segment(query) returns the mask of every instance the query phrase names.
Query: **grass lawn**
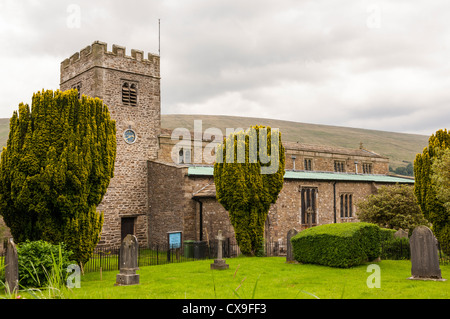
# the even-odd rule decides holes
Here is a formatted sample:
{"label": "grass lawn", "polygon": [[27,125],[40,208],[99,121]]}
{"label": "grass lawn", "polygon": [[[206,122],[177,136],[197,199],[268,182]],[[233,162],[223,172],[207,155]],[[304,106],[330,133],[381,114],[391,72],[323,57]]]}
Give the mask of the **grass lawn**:
{"label": "grass lawn", "polygon": [[254,295],[254,299],[293,299],[297,298],[344,299],[427,299],[450,298],[450,266],[441,266],[442,277],[449,280],[444,282],[409,280],[411,265],[410,261],[398,261],[384,260],[378,263],[381,271],[381,288],[368,288],[366,282],[372,272],[367,272],[367,264],[348,269],[341,269],[315,265],[297,264],[286,264],[283,257],[251,258],[240,257],[226,260],[230,267],[229,270],[215,271],[210,270],[211,260],[199,261],[143,267],[138,271],[140,275],[140,284],[133,286],[114,286],[117,271],[103,272],[101,281],[99,272],[85,274],[81,280],[81,288],[75,290],[66,297],[82,299],[195,299],[227,299],[240,298],[251,299]]}

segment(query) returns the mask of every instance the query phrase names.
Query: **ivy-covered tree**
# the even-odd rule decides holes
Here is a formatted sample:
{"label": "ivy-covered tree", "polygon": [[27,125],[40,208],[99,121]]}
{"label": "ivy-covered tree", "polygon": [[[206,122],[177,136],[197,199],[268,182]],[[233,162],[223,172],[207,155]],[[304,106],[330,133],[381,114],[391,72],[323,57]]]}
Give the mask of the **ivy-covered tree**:
{"label": "ivy-covered tree", "polygon": [[285,162],[285,150],[281,140],[281,133],[277,130],[273,130],[269,127],[259,126],[254,126],[245,132],[241,131],[228,136],[218,148],[216,162],[214,166],[214,180],[216,188],[216,196],[218,201],[229,213],[230,221],[234,228],[236,239],[242,253],[253,257],[262,246],[265,221],[271,204],[275,203],[283,185]]}
{"label": "ivy-covered tree", "polygon": [[429,138],[429,145],[423,150],[422,154],[417,154],[414,163],[415,187],[415,194],[419,205],[425,218],[431,223],[433,231],[437,238],[440,242],[443,249],[450,253],[450,213],[445,208],[442,201],[437,196],[436,186],[432,180],[432,166],[435,160],[439,159],[443,151],[450,147],[450,133],[446,129],[438,131]]}
{"label": "ivy-covered tree", "polygon": [[0,171],[0,213],[16,242],[43,240],[55,244],[64,242],[74,254],[74,258],[81,264],[86,262],[99,240],[103,222],[103,214],[96,211],[97,205],[101,202],[113,175],[116,152],[116,134],[115,121],[111,119],[107,106],[99,99],[83,96],[79,100],[77,90],[61,91],[44,90],[33,95],[31,108],[26,104],[21,103],[10,120],[10,128],[7,146],[1,154]]}

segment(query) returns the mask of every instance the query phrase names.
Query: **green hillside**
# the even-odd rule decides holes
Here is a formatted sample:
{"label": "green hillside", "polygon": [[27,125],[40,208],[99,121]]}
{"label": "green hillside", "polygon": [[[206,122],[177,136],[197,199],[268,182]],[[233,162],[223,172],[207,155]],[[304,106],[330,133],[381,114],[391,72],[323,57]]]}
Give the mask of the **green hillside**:
{"label": "green hillside", "polygon": [[194,120],[202,120],[203,131],[208,128],[213,127],[220,128],[224,135],[227,128],[246,128],[252,125],[265,125],[280,129],[282,133],[282,138],[286,141],[351,148],[359,148],[361,142],[365,148],[371,150],[379,154],[390,158],[391,167],[407,166],[407,162],[413,162],[417,153],[421,153],[428,144],[429,136],[353,128],[302,123],[269,119],[228,116],[202,115],[166,115],[162,114],[161,119],[163,128],[174,129],[178,127],[187,128],[193,131]]}
{"label": "green hillside", "polygon": [[[174,129],[178,127],[186,128],[193,130],[194,124],[194,120],[202,120],[203,130],[214,127],[219,129],[225,134],[227,128],[246,128],[252,125],[264,125],[281,129],[283,140],[287,141],[311,144],[326,145],[349,148],[358,148],[362,141],[364,148],[374,151],[379,154],[390,158],[390,162],[392,167],[406,166],[407,162],[413,162],[416,154],[422,152],[423,148],[427,146],[429,136],[353,128],[302,123],[278,120],[230,116],[200,115],[161,115],[162,127],[168,129]],[[9,125],[9,119],[0,119],[0,147],[5,146],[8,137]]]}

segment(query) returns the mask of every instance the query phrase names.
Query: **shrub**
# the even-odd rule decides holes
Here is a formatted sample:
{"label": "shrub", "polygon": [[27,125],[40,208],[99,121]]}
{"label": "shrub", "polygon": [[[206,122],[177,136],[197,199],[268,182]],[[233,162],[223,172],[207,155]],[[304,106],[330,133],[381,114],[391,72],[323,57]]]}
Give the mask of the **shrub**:
{"label": "shrub", "polygon": [[[63,276],[62,280],[66,280],[67,273],[64,272],[68,265],[77,263],[69,259],[73,252],[66,250],[65,244],[54,245],[44,241],[26,241],[25,243],[21,244],[17,247],[19,268],[19,278],[21,286],[30,287],[44,287],[48,282],[49,276],[59,275]],[[55,270],[55,265],[59,265],[60,274],[51,274],[52,269]]]}
{"label": "shrub", "polygon": [[382,242],[382,250],[381,259],[388,259],[392,260],[405,259],[410,259],[410,253],[409,238],[393,238]]}
{"label": "shrub", "polygon": [[378,226],[370,223],[343,223],[339,224],[330,224],[318,226],[304,230],[291,239],[293,247],[294,257],[297,261],[304,263],[310,263],[324,265],[333,267],[348,268],[379,257],[380,253],[380,230]]}
{"label": "shrub", "polygon": [[384,228],[380,228],[380,239],[382,243],[386,241],[392,240],[394,239],[394,235],[396,231],[395,229]]}

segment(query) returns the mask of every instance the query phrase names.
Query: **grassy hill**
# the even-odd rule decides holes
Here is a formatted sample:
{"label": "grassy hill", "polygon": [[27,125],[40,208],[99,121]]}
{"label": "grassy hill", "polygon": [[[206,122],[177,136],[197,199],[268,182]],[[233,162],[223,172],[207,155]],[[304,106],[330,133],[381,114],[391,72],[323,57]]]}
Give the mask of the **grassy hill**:
{"label": "grassy hill", "polygon": [[356,128],[310,124],[270,119],[252,118],[232,116],[198,115],[166,115],[162,114],[161,119],[163,128],[174,129],[178,127],[187,128],[193,131],[194,120],[202,120],[203,130],[212,127],[220,128],[225,135],[226,128],[247,128],[252,125],[264,125],[279,128],[282,133],[282,138],[286,141],[351,148],[359,148],[361,142],[365,148],[371,150],[379,154],[390,158],[391,167],[407,166],[407,162],[413,162],[417,153],[421,153],[428,144],[428,140],[429,136],[381,131]]}
{"label": "grassy hill", "polygon": [[[254,118],[231,116],[201,115],[168,115],[162,114],[161,119],[163,128],[172,129],[179,127],[186,128],[193,130],[194,120],[202,120],[203,130],[213,127],[221,129],[224,135],[227,128],[246,128],[255,124],[270,126],[281,130],[283,140],[288,141],[322,145],[326,145],[349,148],[358,148],[362,141],[365,148],[373,151],[379,154],[390,158],[390,162],[392,167],[406,166],[407,162],[413,162],[416,154],[422,152],[423,148],[427,146],[429,136],[372,130],[334,126],[311,124],[269,119]],[[8,137],[9,127],[9,119],[0,119],[0,147],[5,146]]]}

